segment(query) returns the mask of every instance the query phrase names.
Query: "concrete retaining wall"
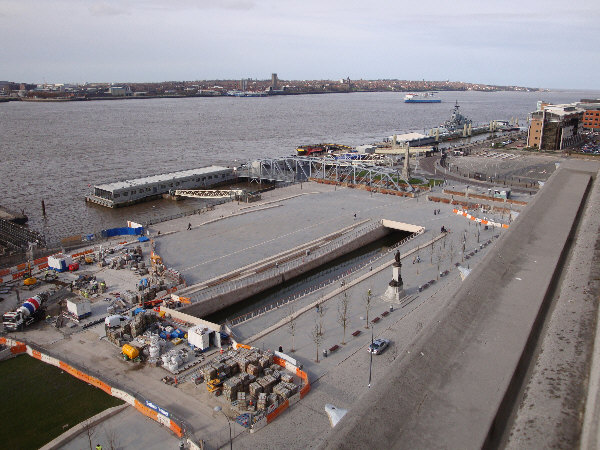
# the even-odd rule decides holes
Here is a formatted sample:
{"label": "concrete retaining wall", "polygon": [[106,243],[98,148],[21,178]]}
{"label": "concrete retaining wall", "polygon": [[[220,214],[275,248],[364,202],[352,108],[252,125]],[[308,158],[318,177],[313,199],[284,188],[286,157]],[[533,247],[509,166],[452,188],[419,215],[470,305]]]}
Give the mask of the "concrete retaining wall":
{"label": "concrete retaining wall", "polygon": [[360,237],[327,253],[304,264],[251,285],[194,304],[187,307],[181,308],[181,311],[194,316],[203,317],[223,309],[300,275],[329,262],[341,256],[379,239],[388,234],[390,230],[382,225]]}

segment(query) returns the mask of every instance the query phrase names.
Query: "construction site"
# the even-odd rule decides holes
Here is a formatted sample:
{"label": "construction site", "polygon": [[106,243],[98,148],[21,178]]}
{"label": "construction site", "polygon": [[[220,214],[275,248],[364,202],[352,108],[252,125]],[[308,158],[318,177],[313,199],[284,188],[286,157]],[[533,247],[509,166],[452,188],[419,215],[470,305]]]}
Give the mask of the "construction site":
{"label": "construction site", "polygon": [[[99,243],[0,270],[4,334],[0,338],[5,358],[23,353],[54,366],[124,402],[117,409],[63,430],[44,448],[82,448],[87,445],[86,428],[103,426],[119,435],[121,448],[308,448],[340,448],[353,441],[352,447],[424,448],[448,438],[450,448],[473,448],[503,442],[515,447],[533,437],[526,412],[520,407],[524,391],[536,381],[523,375],[523,364],[535,364],[537,345],[545,345],[546,334],[538,329],[540,321],[554,320],[549,303],[561,285],[556,276],[571,276],[575,253],[594,251],[583,243],[598,238],[582,230],[598,225],[596,164],[516,151],[504,152],[473,148],[469,155],[428,156],[393,169],[306,159],[259,160],[245,168],[249,180],[286,184],[248,199],[228,193],[229,201],[194,215],[143,226],[132,221]],[[565,377],[564,383],[580,383],[592,373],[593,344],[579,358],[582,370]],[[436,414],[440,404],[462,411],[460,420],[449,409],[431,425],[426,417]],[[388,348],[375,354],[369,349],[375,338],[384,340]],[[440,372],[454,388],[438,388]],[[575,340],[562,348],[566,355],[577,350]],[[97,441],[107,446],[107,438],[97,430]],[[528,399],[545,393],[532,387]],[[172,195],[213,195],[179,191]],[[416,177],[424,181],[418,186],[408,182]],[[597,307],[588,305],[587,314],[597,313]],[[499,389],[478,388],[495,382]],[[465,432],[476,421],[478,432]],[[541,400],[531,407],[546,410]],[[442,335],[453,348],[442,345]]]}

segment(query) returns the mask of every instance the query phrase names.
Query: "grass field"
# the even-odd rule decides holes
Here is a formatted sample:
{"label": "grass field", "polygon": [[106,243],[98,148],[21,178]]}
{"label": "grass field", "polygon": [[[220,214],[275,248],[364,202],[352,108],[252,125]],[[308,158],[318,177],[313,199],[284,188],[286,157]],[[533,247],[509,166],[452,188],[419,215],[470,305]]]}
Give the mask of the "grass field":
{"label": "grass field", "polygon": [[122,404],[121,400],[110,396],[101,390],[79,380],[55,367],[24,355],[0,363],[0,417],[4,418],[0,431],[0,448],[13,449],[37,449],[82,421],[108,408]]}

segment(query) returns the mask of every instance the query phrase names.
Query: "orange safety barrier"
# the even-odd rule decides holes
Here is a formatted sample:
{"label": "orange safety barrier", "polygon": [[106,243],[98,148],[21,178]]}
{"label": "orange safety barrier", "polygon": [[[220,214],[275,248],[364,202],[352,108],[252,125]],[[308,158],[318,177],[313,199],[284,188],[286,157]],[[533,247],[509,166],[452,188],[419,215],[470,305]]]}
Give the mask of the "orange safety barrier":
{"label": "orange safety barrier", "polygon": [[308,377],[306,373],[300,369],[296,368],[296,375],[298,376],[307,383],[308,383]]}
{"label": "orange safety barrier", "polygon": [[26,344],[22,343],[17,343],[17,344],[11,347],[10,350],[12,354],[17,354],[24,353],[27,351],[27,347]]}
{"label": "orange safety barrier", "polygon": [[4,283],[3,282],[3,280],[1,277],[0,279],[0,284]]}
{"label": "orange safety barrier", "polygon": [[38,266],[39,269],[44,269],[48,267],[49,267],[48,263],[44,263]]}
{"label": "orange safety barrier", "polygon": [[1,270],[0,271],[0,276],[2,276],[9,275],[10,273],[10,269],[3,269]]}
{"label": "orange safety barrier", "polygon": [[157,413],[154,409],[149,408],[142,404],[136,399],[135,402],[135,408],[143,414],[152,419],[156,421],[158,421]]}
{"label": "orange safety barrier", "polygon": [[[71,375],[85,382],[103,390],[109,395],[113,395],[111,386],[104,382],[77,369],[64,362],[59,360],[59,368]],[[184,431],[182,427],[171,419],[161,415],[161,419],[159,421],[158,412],[142,404],[136,399],[134,399],[134,405],[137,410],[148,417],[164,425],[168,423],[169,429],[175,433],[181,439],[184,435]],[[11,344],[10,351],[14,354],[27,353],[28,347],[25,343],[2,337],[0,337],[0,344],[3,345]],[[32,357],[47,363],[41,358],[44,356],[39,350],[30,349]]]}
{"label": "orange safety barrier", "polygon": [[112,390],[111,386],[96,378],[91,376],[88,376],[88,383],[98,388],[103,390],[105,392],[110,395],[112,395]]}
{"label": "orange safety barrier", "polygon": [[33,261],[34,265],[38,265],[47,262],[48,257],[42,257],[44,258],[40,258]]}
{"label": "orange safety barrier", "polygon": [[267,423],[271,423],[274,420],[289,407],[289,401],[287,398],[279,407],[269,414],[267,416]]}
{"label": "orange safety barrier", "polygon": [[59,361],[59,367],[66,372],[75,377],[79,379],[88,383],[89,383],[89,377],[88,375],[69,365],[61,361]]}
{"label": "orange safety barrier", "polygon": [[16,279],[22,278],[25,273],[26,272],[19,272],[14,274],[13,273],[12,278],[14,280],[18,280]]}
{"label": "orange safety barrier", "polygon": [[16,267],[18,271],[20,271],[24,270],[27,266],[27,264],[25,263],[21,263],[23,264],[18,264]]}
{"label": "orange safety barrier", "polygon": [[170,428],[179,438],[183,437],[183,432],[182,428],[178,425],[171,419],[170,422]]}
{"label": "orange safety barrier", "polygon": [[300,393],[300,397],[302,398],[310,391],[311,387],[311,385],[310,384],[306,384],[301,388]]}

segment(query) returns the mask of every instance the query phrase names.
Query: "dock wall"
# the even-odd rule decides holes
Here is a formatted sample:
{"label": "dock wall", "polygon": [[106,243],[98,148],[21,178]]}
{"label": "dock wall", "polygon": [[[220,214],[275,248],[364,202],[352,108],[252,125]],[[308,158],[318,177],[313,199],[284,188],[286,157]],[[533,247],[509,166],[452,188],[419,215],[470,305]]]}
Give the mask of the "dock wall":
{"label": "dock wall", "polygon": [[179,309],[181,311],[194,316],[203,317],[223,309],[293,278],[303,274],[335,259],[383,237],[389,233],[389,229],[382,225],[333,250],[316,258],[308,260],[304,263],[285,271],[275,273],[269,277],[250,285],[244,286],[226,293],[199,302]]}

